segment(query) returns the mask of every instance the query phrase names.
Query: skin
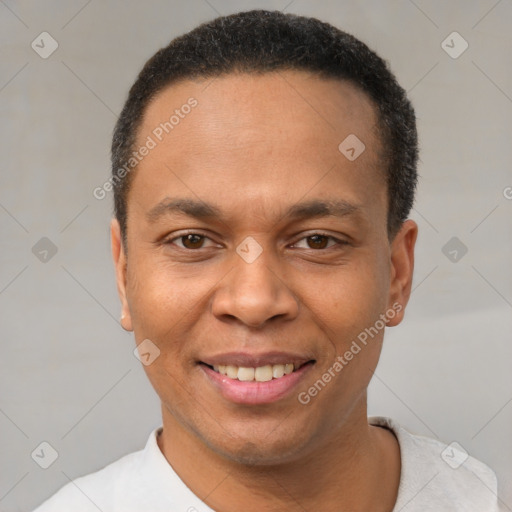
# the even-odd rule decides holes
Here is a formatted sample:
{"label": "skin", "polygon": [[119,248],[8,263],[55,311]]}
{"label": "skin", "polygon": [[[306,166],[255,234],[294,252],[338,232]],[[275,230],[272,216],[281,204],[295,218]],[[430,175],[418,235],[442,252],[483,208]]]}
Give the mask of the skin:
{"label": "skin", "polygon": [[[122,327],[134,331],[137,344],[148,338],[158,346],[161,356],[144,368],[162,403],[163,431],[158,440],[161,451],[189,488],[216,511],[314,510],[391,511],[396,499],[400,474],[400,447],[390,430],[368,425],[366,392],[382,348],[383,329],[305,406],[298,401],[297,394],[313,385],[351,345],[356,336],[398,302],[403,308],[387,325],[400,324],[410,295],[417,225],[408,219],[391,241],[386,230],[387,196],[375,108],[365,94],[350,84],[296,71],[282,71],[260,75],[232,74],[208,82],[186,81],[170,86],[155,97],[147,108],[138,136],[139,144],[191,96],[199,103],[138,165],[128,197],[127,247],[122,245],[118,221],[111,221],[112,249],[122,307]],[[227,401],[212,386],[197,362],[207,357],[233,351],[264,352],[277,349],[306,355],[315,361],[296,391],[272,404],[242,405]],[[168,198],[184,198],[214,204],[223,216],[201,219],[174,212],[149,221],[148,212]],[[344,200],[356,207],[356,212],[342,217],[325,216],[294,219],[284,213],[298,202],[317,200]],[[356,134],[367,148],[355,161],[349,161],[337,148],[349,134]],[[262,246],[262,254],[250,265],[236,253],[236,247],[249,235]],[[190,242],[181,238],[187,229],[205,237]],[[317,232],[331,238],[309,238]]]}

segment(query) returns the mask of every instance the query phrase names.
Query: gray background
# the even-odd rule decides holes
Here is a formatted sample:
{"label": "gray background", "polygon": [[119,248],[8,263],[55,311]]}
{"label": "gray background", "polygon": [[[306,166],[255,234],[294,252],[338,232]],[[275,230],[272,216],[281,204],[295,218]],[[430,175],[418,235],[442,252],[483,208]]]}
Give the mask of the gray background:
{"label": "gray background", "polygon": [[[111,215],[111,195],[100,202],[91,192],[108,178],[110,133],[131,84],[146,59],[172,38],[217,15],[259,7],[316,16],[355,34],[386,58],[416,107],[421,140],[420,188],[413,217],[420,225],[414,289],[404,325],[388,330],[383,356],[370,390],[370,415],[389,415],[414,432],[461,444],[469,453],[489,464],[498,473],[503,510],[512,510],[512,314],[512,209],[511,134],[512,104],[512,0],[453,1],[251,1],[205,0],[132,2],[88,0],[38,2],[0,1],[0,71],[1,147],[0,226],[1,232],[0,301],[2,353],[0,364],[0,510],[28,511],[74,477],[91,472],[127,453],[144,447],[149,431],[160,424],[159,402],[133,353],[134,340],[118,326],[119,307],[109,249],[108,223]],[[60,455],[45,471],[30,456],[43,440],[51,444]],[[458,31],[470,47],[455,60],[440,45],[451,32]],[[30,46],[46,30],[60,45],[53,55],[44,60]],[[45,236],[55,244],[58,253],[45,255],[32,247]],[[452,237],[457,237],[456,258],[452,247],[442,249]]]}

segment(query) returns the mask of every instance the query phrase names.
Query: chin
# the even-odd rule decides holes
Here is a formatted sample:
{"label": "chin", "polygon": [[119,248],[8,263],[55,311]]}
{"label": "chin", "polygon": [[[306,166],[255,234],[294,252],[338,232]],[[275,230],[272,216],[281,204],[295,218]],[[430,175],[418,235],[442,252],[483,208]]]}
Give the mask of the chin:
{"label": "chin", "polygon": [[301,453],[306,452],[307,440],[305,431],[299,432],[295,428],[293,432],[279,431],[279,427],[256,433],[248,426],[241,435],[233,433],[231,437],[225,436],[221,439],[212,439],[209,435],[205,442],[210,448],[223,457],[239,464],[250,466],[262,466],[277,465],[294,461],[299,458]]}

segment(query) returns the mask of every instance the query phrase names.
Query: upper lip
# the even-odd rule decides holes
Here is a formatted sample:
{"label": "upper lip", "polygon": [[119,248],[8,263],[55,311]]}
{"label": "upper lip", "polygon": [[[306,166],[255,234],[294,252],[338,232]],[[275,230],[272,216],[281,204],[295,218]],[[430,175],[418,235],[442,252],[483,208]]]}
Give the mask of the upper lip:
{"label": "upper lip", "polygon": [[271,351],[262,353],[232,352],[213,355],[203,358],[199,361],[210,366],[227,365],[242,367],[255,368],[268,365],[286,364],[293,363],[296,369],[315,358],[295,353]]}

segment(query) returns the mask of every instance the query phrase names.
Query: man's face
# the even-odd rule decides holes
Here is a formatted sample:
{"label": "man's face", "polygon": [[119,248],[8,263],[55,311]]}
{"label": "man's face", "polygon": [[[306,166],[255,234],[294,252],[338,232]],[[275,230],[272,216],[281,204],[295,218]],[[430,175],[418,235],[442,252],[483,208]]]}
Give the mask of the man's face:
{"label": "man's face", "polygon": [[[366,389],[380,356],[383,328],[378,330],[340,370],[333,371],[337,356],[343,356],[362,332],[373,326],[398,301],[404,308],[409,294],[415,227],[410,220],[391,244],[387,234],[387,196],[376,115],[369,99],[352,85],[299,72],[289,71],[262,75],[230,75],[202,83],[186,81],[163,90],[148,106],[138,136],[137,148],[151,137],[157,144],[137,166],[128,199],[127,255],[120,246],[117,221],[112,222],[113,246],[124,316],[123,327],[134,330],[137,345],[147,339],[159,348],[159,356],[144,368],[163,404],[164,421],[183,429],[218,453],[242,462],[263,463],[292,460],[326,446],[344,426],[366,419]],[[158,140],[154,133],[192,96],[198,103]],[[267,367],[256,371],[256,377],[264,381],[274,372],[277,377],[263,382],[238,380],[251,378],[251,371],[237,368]],[[304,395],[330,369],[331,378],[313,394]],[[281,365],[294,364],[295,372],[282,376]],[[352,133],[351,143],[343,154],[338,147]],[[390,326],[399,323],[403,314],[395,311]],[[330,216],[316,203],[325,203],[333,209]]]}

